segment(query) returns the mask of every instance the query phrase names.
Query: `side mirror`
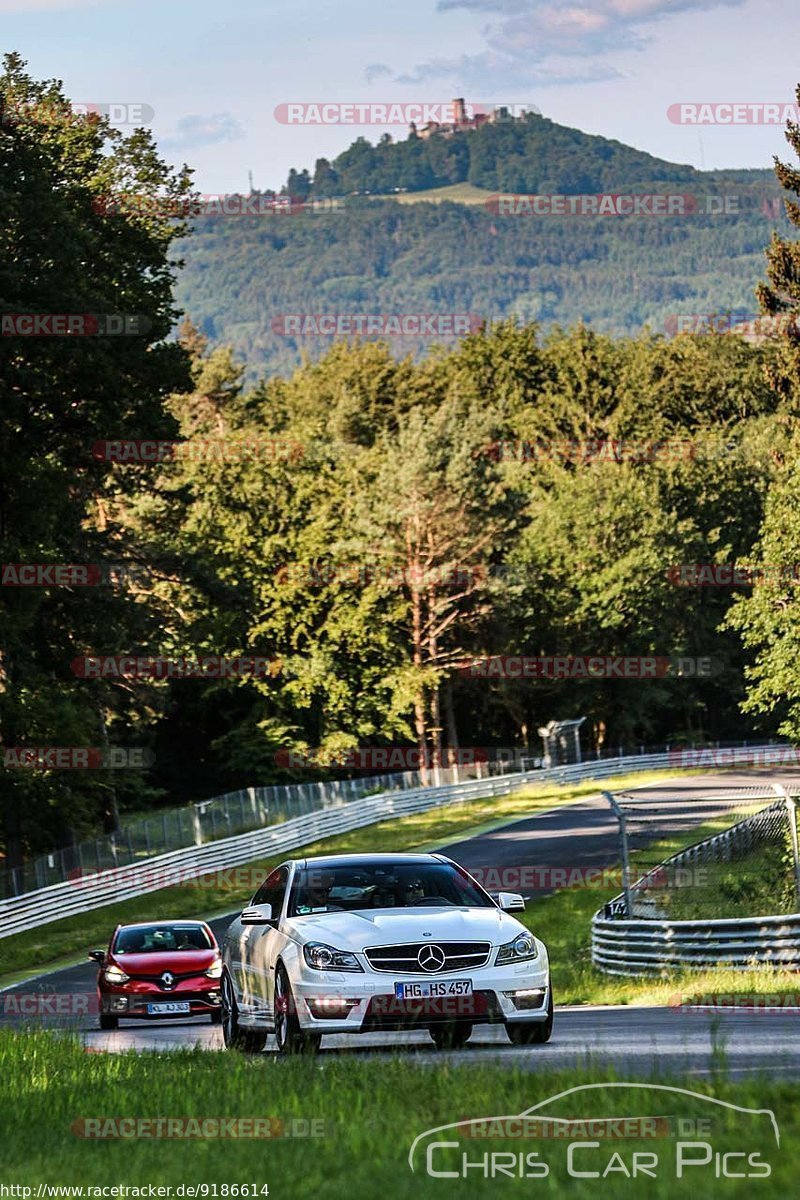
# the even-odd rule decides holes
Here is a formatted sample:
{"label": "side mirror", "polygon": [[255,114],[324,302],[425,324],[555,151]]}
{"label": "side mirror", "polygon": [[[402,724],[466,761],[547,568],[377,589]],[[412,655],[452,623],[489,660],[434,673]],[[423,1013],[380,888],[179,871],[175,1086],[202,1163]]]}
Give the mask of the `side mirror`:
{"label": "side mirror", "polygon": [[525,910],[525,900],[521,894],[506,892],[498,892],[495,898],[498,905],[504,912],[517,912]]}
{"label": "side mirror", "polygon": [[88,952],[88,958],[100,964],[101,964],[105,961],[106,953],[103,949],[95,949]]}
{"label": "side mirror", "polygon": [[273,923],[272,906],[269,904],[261,904],[247,907],[242,912],[240,916],[240,920],[243,925],[264,925]]}

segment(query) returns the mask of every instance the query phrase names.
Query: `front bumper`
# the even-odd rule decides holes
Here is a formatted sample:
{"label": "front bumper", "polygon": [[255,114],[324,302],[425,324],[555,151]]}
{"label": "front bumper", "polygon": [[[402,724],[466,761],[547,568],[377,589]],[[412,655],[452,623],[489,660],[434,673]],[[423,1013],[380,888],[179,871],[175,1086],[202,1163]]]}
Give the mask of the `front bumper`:
{"label": "front bumper", "polygon": [[398,978],[383,972],[346,973],[303,970],[300,978],[291,981],[298,1023],[305,1032],[354,1034],[383,1030],[413,1029],[460,1020],[476,1024],[530,1022],[547,1020],[550,995],[549,964],[537,958],[514,966],[489,967],[469,972],[458,971],[424,977],[426,981],[444,982],[450,979],[472,979],[473,995],[435,999],[397,1000],[393,985],[400,982],[420,982],[420,975]]}
{"label": "front bumper", "polygon": [[[99,1009],[102,1014],[148,1020],[171,1020],[200,1015],[206,1015],[220,1010],[221,1002],[219,981],[199,980],[195,978],[182,981],[173,989],[165,991],[148,982],[132,980],[127,984],[116,986],[108,986],[98,989]],[[172,1012],[151,1014],[147,1011],[150,1003],[189,1003],[189,1013]]]}

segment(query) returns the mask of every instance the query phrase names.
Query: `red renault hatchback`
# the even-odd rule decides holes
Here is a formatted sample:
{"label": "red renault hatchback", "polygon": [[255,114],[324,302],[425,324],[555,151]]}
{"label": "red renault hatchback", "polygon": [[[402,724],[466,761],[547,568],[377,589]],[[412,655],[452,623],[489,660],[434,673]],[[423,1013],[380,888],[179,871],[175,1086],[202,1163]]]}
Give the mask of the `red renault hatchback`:
{"label": "red renault hatchback", "polygon": [[101,1029],[116,1029],[120,1018],[188,1017],[207,1014],[216,1025],[221,1019],[220,994],[221,960],[218,946],[210,927],[201,921],[170,921],[164,922],[117,926],[107,950],[92,950],[88,956],[100,965],[97,981]]}

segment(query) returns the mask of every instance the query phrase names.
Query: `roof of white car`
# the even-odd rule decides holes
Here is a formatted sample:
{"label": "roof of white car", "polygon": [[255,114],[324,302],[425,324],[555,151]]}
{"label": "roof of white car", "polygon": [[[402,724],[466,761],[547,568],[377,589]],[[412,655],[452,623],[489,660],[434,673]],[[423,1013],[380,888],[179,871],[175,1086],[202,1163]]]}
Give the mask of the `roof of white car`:
{"label": "roof of white car", "polygon": [[432,853],[384,853],[370,854],[341,854],[315,857],[299,860],[294,860],[299,867],[314,865],[383,864],[402,862],[413,863],[427,863],[444,861],[443,856]]}

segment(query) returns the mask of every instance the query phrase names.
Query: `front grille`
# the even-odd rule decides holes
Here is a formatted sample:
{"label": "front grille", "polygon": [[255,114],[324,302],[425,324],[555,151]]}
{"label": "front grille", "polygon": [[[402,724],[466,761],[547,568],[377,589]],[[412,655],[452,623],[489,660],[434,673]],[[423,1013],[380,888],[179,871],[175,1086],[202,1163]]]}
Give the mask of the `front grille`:
{"label": "front grille", "polygon": [[[489,959],[491,944],[484,942],[423,942],[389,946],[373,947],[364,951],[372,970],[402,975],[411,974],[430,975],[461,970],[469,971],[484,966]],[[427,969],[419,961],[420,952],[439,949],[445,958],[443,964],[434,970]]]}
{"label": "front grille", "polygon": [[184,992],[180,993],[169,992],[161,994],[143,993],[135,993],[128,996],[129,1004],[144,1008],[150,1003],[173,1002],[187,1002],[208,1005],[217,1003],[209,1000],[209,994],[204,992]]}
{"label": "front grille", "polygon": [[[163,971],[156,974],[130,974],[129,978],[133,981],[160,984],[163,973]],[[173,971],[169,972],[173,975],[174,981],[173,988],[179,983],[187,979],[195,978],[204,974],[203,968],[199,968],[191,972],[179,973]]]}
{"label": "front grille", "polygon": [[498,1023],[504,1019],[494,991],[477,991],[471,996],[421,1000],[399,1000],[389,995],[372,997],[367,1007],[360,1031],[403,1030],[411,1028],[452,1023],[455,1019],[474,1023]]}

